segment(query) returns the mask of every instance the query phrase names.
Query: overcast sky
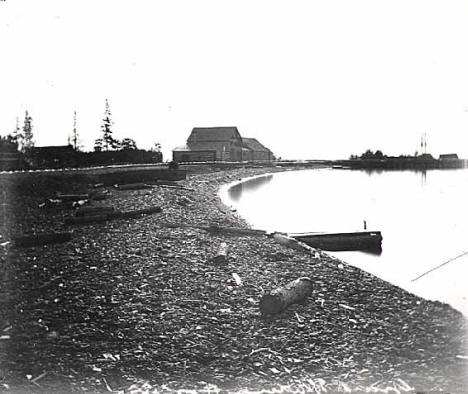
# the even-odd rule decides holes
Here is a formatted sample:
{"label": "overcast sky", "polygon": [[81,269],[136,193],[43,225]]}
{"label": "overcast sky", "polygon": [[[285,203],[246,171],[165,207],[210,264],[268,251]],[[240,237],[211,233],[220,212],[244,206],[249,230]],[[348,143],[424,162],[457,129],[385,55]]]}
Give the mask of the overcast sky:
{"label": "overcast sky", "polygon": [[78,129],[85,148],[90,149],[98,136],[107,97],[112,110],[115,137],[134,137],[139,147],[149,147],[156,141],[161,143],[166,159],[175,146],[183,145],[194,126],[237,126],[244,137],[255,137],[283,158],[344,158],[367,149],[380,149],[389,154],[415,153],[423,133],[427,134],[428,151],[434,154],[456,152],[468,158],[468,1],[396,0],[247,1],[201,0],[136,1],[104,0],[57,1],[45,0],[0,0],[0,134],[4,135],[14,130],[17,115],[22,122],[26,108],[32,115],[36,146],[65,144],[73,126],[73,110],[78,111]]}

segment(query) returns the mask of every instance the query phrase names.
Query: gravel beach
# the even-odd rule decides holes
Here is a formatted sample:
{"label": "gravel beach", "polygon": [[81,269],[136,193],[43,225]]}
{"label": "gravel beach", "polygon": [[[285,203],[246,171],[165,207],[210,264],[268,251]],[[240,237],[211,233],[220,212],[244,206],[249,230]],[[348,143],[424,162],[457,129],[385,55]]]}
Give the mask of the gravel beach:
{"label": "gravel beach", "polygon": [[[240,391],[245,390],[323,392],[406,392],[423,391],[466,392],[468,388],[468,359],[467,320],[462,314],[445,304],[425,300],[319,251],[298,251],[279,244],[270,236],[215,233],[206,230],[207,225],[248,228],[247,223],[222,203],[218,195],[221,186],[245,177],[271,172],[275,168],[240,168],[229,170],[198,169],[176,185],[158,185],[142,190],[119,190],[111,187],[94,189],[91,185],[78,183],[66,185],[57,180],[32,187],[5,182],[2,194],[0,254],[0,391],[16,393],[119,392],[161,392],[179,389]],[[90,207],[109,206],[124,211],[160,206],[163,212],[133,218],[111,220],[100,223],[65,226],[63,220],[74,215],[73,207],[47,202],[55,192],[87,192],[108,190],[107,200],[90,203]],[[313,280],[313,293],[302,303],[293,305],[277,316],[261,316],[258,302],[263,294],[305,275]],[[30,232],[73,231],[72,240],[65,243],[23,248],[11,248],[10,237]],[[229,251],[226,263],[212,261],[221,243],[226,243]]]}

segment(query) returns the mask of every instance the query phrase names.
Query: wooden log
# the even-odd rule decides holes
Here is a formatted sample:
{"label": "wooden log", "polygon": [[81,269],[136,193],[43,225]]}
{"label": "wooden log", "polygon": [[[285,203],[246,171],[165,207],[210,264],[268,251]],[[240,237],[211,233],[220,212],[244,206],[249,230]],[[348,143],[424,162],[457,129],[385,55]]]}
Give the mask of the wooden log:
{"label": "wooden log", "polygon": [[312,291],[312,280],[307,277],[301,277],[289,283],[283,287],[278,288],[267,294],[262,297],[259,305],[261,313],[265,315],[268,314],[275,314],[279,313],[285,309],[290,305],[297,303],[305,299]]}
{"label": "wooden log", "polygon": [[212,260],[215,264],[219,264],[227,262],[228,248],[227,244],[223,242],[219,245],[218,250],[216,256],[214,256]]}
{"label": "wooden log", "polygon": [[85,200],[89,199],[89,195],[87,194],[58,194],[56,198],[62,200],[63,202],[74,201]]}
{"label": "wooden log", "polygon": [[259,236],[266,235],[266,232],[262,230],[248,229],[229,227],[225,227],[213,225],[208,226],[210,227],[205,227],[206,230],[212,233],[217,234],[222,233],[227,234],[238,235],[243,236],[241,235],[252,236]]}
{"label": "wooden log", "polygon": [[118,185],[117,189],[118,188],[120,190],[137,190],[148,189],[152,188],[152,186],[144,183],[134,183],[132,184],[126,184]]}
{"label": "wooden log", "polygon": [[95,193],[97,194],[93,194],[90,198],[95,201],[101,201],[107,199],[108,195],[105,193]]}
{"label": "wooden log", "polygon": [[106,222],[109,218],[109,215],[105,214],[107,215],[95,215],[79,217],[74,217],[66,218],[64,222],[65,226],[66,225],[87,224],[92,223]]}
{"label": "wooden log", "polygon": [[301,243],[296,240],[296,239],[280,233],[274,233],[273,235],[273,239],[278,243],[284,246],[286,246],[299,251],[309,252],[310,251],[310,247],[309,247],[301,242]]}
{"label": "wooden log", "polygon": [[104,207],[84,207],[79,209],[75,212],[75,216],[78,217],[89,216],[106,215],[115,211],[113,207],[106,207],[102,206]]}
{"label": "wooden log", "polygon": [[29,236],[21,236],[13,238],[13,246],[17,247],[21,247],[36,246],[48,244],[61,243],[66,242],[70,240],[72,235],[70,232],[62,232],[58,233],[37,234]]}
{"label": "wooden log", "polygon": [[158,179],[155,181],[157,185],[174,186],[180,186],[176,181],[164,180],[160,180]]}
{"label": "wooden log", "polygon": [[142,215],[146,215],[156,213],[158,213],[162,211],[162,207],[156,206],[158,207],[153,207],[142,209],[129,211],[119,212],[111,212],[106,216],[110,219],[131,218],[136,218],[141,216]]}

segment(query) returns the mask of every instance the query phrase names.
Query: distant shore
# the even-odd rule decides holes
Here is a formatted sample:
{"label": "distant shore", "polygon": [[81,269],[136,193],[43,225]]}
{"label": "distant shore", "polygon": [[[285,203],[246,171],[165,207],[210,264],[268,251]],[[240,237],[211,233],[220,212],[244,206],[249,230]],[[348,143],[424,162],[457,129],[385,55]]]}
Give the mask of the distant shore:
{"label": "distant shore", "polygon": [[[321,392],[394,388],[403,391],[461,391],[468,387],[467,320],[448,305],[424,300],[317,250],[311,253],[297,251],[278,244],[267,235],[234,235],[210,233],[203,228],[213,225],[248,229],[247,223],[223,204],[218,195],[221,186],[239,179],[271,172],[275,168],[239,168],[230,170],[200,169],[174,187],[155,186],[148,190],[120,191],[110,187],[107,200],[89,206],[110,206],[123,211],[161,205],[162,213],[134,219],[123,219],[88,225],[64,227],[64,218],[74,215],[72,209],[62,206],[38,207],[56,191],[84,192],[94,190],[87,184],[77,183],[65,185],[54,182],[20,196],[12,184],[2,197],[4,225],[1,244],[13,233],[73,230],[73,239],[67,243],[27,248],[1,247],[0,346],[1,384],[12,392],[55,392],[127,390],[203,389],[216,387],[232,391],[248,388],[269,390],[287,385],[288,389]],[[309,276],[314,282],[313,294],[302,304],[294,305],[276,317],[262,317],[257,306],[262,294],[301,276]],[[230,251],[226,264],[216,265],[211,260],[221,242],[226,243]],[[241,278],[241,285],[233,279],[233,272]]]}

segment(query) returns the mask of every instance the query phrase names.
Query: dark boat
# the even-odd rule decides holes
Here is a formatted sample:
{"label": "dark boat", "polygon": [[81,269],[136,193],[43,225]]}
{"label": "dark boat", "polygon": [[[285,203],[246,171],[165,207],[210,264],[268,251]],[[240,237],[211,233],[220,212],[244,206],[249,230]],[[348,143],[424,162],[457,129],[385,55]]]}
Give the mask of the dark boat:
{"label": "dark boat", "polygon": [[382,249],[382,236],[380,231],[366,231],[364,232],[340,233],[297,233],[289,234],[289,236],[312,247],[328,251],[370,251],[378,254]]}

